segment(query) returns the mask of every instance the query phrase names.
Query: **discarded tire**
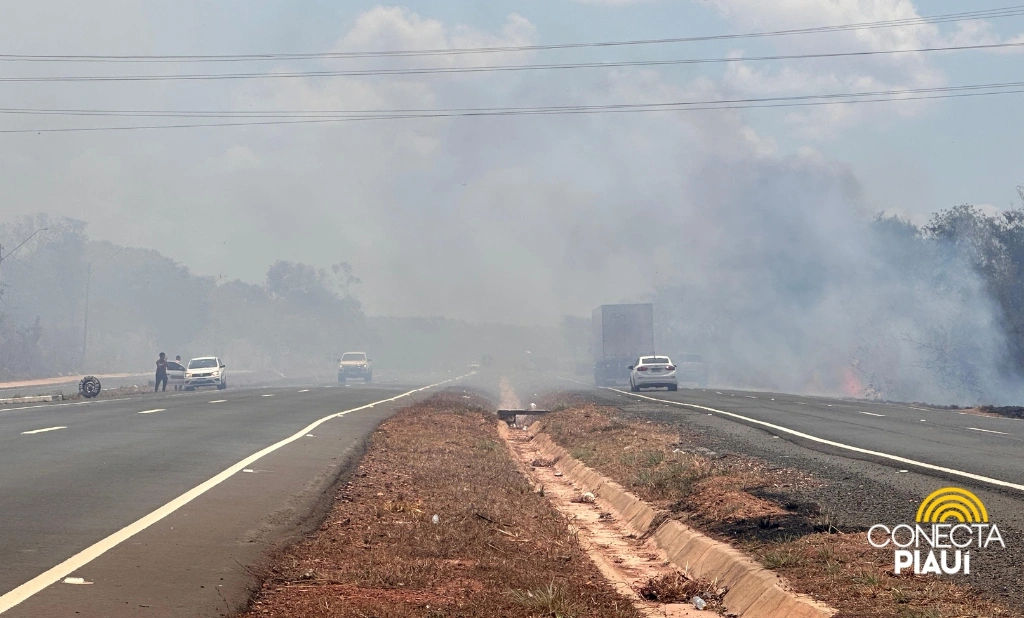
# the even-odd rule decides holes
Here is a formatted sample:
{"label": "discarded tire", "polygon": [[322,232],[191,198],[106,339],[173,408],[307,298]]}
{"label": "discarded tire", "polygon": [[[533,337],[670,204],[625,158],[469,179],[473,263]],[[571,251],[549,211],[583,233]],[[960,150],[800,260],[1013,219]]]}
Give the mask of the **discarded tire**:
{"label": "discarded tire", "polygon": [[79,390],[81,395],[86,398],[94,398],[101,392],[101,384],[97,377],[91,376],[86,376],[81,381],[79,385]]}

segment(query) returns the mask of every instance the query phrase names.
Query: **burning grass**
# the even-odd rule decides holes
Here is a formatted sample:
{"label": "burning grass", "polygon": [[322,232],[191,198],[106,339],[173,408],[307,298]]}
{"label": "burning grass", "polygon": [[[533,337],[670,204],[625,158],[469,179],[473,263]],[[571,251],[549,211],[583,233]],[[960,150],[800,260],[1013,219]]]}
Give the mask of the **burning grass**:
{"label": "burning grass", "polygon": [[[575,457],[626,487],[634,494],[709,535],[734,544],[783,576],[796,591],[811,595],[839,610],[838,617],[897,618],[1012,616],[1020,615],[990,602],[968,586],[957,585],[947,579],[892,574],[892,553],[870,547],[861,531],[847,530],[835,513],[781,504],[757,495],[767,490],[819,482],[795,470],[776,470],[755,459],[715,453],[699,446],[699,436],[684,436],[664,425],[620,418],[616,409],[571,400],[547,403],[562,408],[544,419],[542,429]],[[660,596],[692,594],[689,589],[677,591],[671,581],[649,582],[650,594]]]}
{"label": "burning grass", "polygon": [[581,548],[576,534],[520,474],[480,402],[445,393],[404,410],[381,426],[351,483],[343,489],[327,519],[316,533],[279,555],[268,578],[247,615],[253,617],[397,617],[485,616],[502,617],[559,616],[638,617],[639,613],[604,580]]}

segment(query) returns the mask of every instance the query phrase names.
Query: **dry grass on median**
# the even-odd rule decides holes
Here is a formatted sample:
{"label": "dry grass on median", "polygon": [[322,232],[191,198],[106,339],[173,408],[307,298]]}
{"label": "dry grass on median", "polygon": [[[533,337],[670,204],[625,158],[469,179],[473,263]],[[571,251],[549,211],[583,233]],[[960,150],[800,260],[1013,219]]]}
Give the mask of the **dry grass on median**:
{"label": "dry grass on median", "polygon": [[847,531],[835,515],[802,505],[784,505],[755,495],[766,489],[777,490],[798,485],[813,487],[818,481],[799,471],[775,469],[756,459],[716,453],[700,448],[698,435],[681,436],[677,429],[660,424],[619,418],[617,409],[571,401],[546,403],[559,410],[542,420],[543,430],[575,457],[626,487],[629,491],[706,534],[734,544],[783,576],[797,591],[811,595],[839,610],[837,617],[880,618],[933,618],[1019,615],[986,600],[968,586],[957,585],[946,579],[892,575],[892,553],[869,547],[862,531]]}
{"label": "dry grass on median", "polygon": [[343,491],[322,527],[307,539],[283,552],[275,561],[273,570],[247,615],[251,617],[472,617],[639,617],[631,602],[615,593],[586,556],[569,524],[521,476],[494,428],[494,416],[484,413],[481,402],[450,392],[404,410],[381,426],[353,480]]}

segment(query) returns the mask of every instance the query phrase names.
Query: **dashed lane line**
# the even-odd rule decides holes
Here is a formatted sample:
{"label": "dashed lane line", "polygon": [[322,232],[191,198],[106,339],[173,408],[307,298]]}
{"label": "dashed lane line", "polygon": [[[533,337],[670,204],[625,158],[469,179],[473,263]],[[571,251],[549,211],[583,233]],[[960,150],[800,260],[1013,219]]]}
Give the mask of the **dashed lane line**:
{"label": "dashed lane line", "polygon": [[59,426],[55,427],[52,427],[34,430],[22,432],[22,435],[28,435],[37,434],[59,430],[66,429],[66,426]]}
{"label": "dashed lane line", "polygon": [[140,411],[139,414],[150,414],[165,411],[165,409],[152,409],[150,410]]}
{"label": "dashed lane line", "polygon": [[213,404],[222,403],[226,402],[228,400],[222,399],[220,400],[213,400],[208,402],[209,404]]}
{"label": "dashed lane line", "polygon": [[860,411],[860,413],[866,415],[876,417],[885,417],[885,415],[883,414],[872,413],[864,411]]}
{"label": "dashed lane line", "polygon": [[159,508],[78,553],[41,574],[0,596],[0,615],[76,571],[133,536],[155,524],[265,456],[303,437],[324,423],[351,413],[391,402],[467,377],[463,375],[427,386],[408,391],[396,396],[326,416],[312,423],[296,433],[249,456]]}
{"label": "dashed lane line", "polygon": [[967,427],[967,429],[975,431],[995,434],[1004,435],[1009,435],[1008,433],[1004,432],[979,428],[971,427]]}

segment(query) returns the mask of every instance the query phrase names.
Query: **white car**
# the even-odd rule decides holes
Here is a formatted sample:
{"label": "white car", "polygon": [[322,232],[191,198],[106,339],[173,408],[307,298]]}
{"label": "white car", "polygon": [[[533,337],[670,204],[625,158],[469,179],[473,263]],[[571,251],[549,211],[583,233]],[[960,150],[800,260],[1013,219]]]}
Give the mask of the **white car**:
{"label": "white car", "polygon": [[174,390],[181,390],[184,386],[184,381],[186,370],[185,366],[176,361],[168,360],[167,363],[167,374],[168,380],[167,385],[171,387]]}
{"label": "white car", "polygon": [[216,356],[194,358],[189,361],[186,369],[184,383],[185,390],[192,391],[199,387],[214,386],[219,390],[227,389],[226,372],[226,365]]}
{"label": "white car", "polygon": [[669,391],[676,391],[678,387],[676,372],[676,367],[668,356],[644,356],[638,358],[630,368],[630,390],[636,392],[643,388],[667,387]]}
{"label": "white car", "polygon": [[342,356],[339,362],[338,371],[338,383],[344,383],[348,379],[361,379],[366,383],[371,382],[373,370],[372,361],[365,352],[346,352]]}

